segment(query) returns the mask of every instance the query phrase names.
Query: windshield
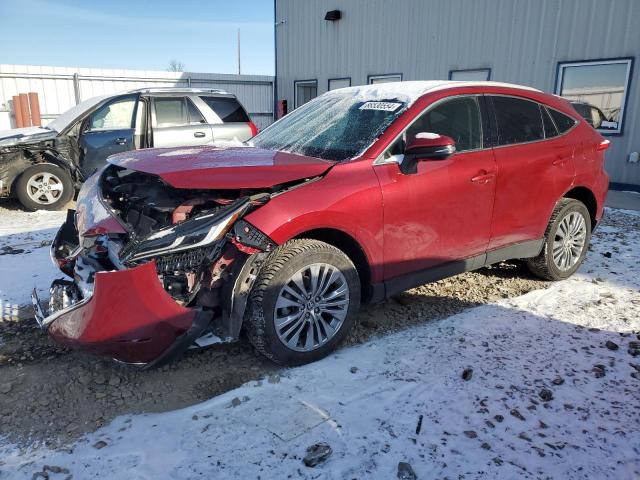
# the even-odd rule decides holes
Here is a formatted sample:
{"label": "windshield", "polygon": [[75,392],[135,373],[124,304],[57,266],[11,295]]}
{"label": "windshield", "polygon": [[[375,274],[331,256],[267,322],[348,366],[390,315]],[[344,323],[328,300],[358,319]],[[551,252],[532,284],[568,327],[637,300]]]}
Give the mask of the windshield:
{"label": "windshield", "polygon": [[363,153],[406,108],[406,102],[395,99],[383,99],[371,101],[349,94],[330,93],[317,98],[298,108],[264,130],[251,140],[250,145],[266,149],[282,151],[336,161],[341,161],[355,157]]}
{"label": "windshield", "polygon": [[93,97],[82,102],[63,113],[47,124],[45,128],[59,132],[63,131],[68,126],[85,112],[101,102],[113,96],[111,95],[104,95],[102,96]]}

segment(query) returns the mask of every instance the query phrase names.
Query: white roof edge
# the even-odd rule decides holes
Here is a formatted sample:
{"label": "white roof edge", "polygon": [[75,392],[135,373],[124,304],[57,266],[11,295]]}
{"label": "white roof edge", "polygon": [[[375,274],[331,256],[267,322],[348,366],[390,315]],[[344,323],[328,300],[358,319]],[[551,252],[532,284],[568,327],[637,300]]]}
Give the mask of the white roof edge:
{"label": "white roof edge", "polygon": [[442,89],[452,87],[464,87],[483,86],[487,86],[507,88],[512,88],[519,89],[543,93],[541,90],[531,87],[525,85],[509,83],[505,82],[485,81],[456,81],[450,80],[445,82],[443,81],[441,86],[433,88],[430,91]]}
{"label": "white roof edge", "polygon": [[542,91],[534,88],[522,85],[499,82],[487,81],[463,81],[441,80],[433,80],[429,81],[405,81],[347,87],[330,91],[323,95],[350,94],[355,98],[361,97],[363,101],[380,99],[385,98],[397,98],[402,99],[410,104],[414,102],[419,98],[427,93],[435,91],[458,87],[494,87],[511,88],[542,93]]}

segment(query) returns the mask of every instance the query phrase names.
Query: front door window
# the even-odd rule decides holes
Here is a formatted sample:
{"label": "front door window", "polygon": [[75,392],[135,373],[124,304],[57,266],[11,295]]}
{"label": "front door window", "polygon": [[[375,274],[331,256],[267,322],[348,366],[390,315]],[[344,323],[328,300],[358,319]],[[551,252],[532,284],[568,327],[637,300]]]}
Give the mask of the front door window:
{"label": "front door window", "polygon": [[129,97],[114,101],[105,105],[96,111],[91,117],[88,126],[89,130],[118,130],[131,128],[134,109],[136,101],[135,97]]}
{"label": "front door window", "polygon": [[416,133],[427,132],[448,136],[456,142],[456,152],[462,152],[482,148],[482,135],[480,111],[476,97],[463,97],[447,101],[431,109],[421,116],[407,131],[406,138],[415,138]]}

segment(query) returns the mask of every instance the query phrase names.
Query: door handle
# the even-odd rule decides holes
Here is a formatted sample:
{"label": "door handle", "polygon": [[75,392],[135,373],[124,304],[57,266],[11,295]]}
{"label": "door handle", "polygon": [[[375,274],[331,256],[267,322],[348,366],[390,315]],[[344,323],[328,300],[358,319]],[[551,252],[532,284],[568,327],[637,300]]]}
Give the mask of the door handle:
{"label": "door handle", "polygon": [[485,171],[482,171],[481,173],[471,178],[471,182],[473,183],[480,184],[486,184],[490,182],[495,178],[495,174],[493,173],[489,173]]}
{"label": "door handle", "polygon": [[198,131],[200,132],[194,132],[194,137],[199,138],[204,138],[206,133]]}
{"label": "door handle", "polygon": [[127,139],[123,137],[120,137],[115,139],[115,143],[119,145],[126,145],[127,143]]}
{"label": "door handle", "polygon": [[553,166],[557,166],[561,167],[565,165],[566,161],[567,160],[563,157],[559,157],[551,163]]}

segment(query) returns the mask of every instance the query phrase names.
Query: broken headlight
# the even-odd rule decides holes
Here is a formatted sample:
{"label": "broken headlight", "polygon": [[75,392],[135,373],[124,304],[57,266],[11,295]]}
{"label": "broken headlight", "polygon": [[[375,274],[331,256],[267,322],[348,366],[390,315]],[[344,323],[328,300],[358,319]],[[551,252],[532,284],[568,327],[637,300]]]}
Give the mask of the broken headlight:
{"label": "broken headlight", "polygon": [[212,212],[204,212],[184,222],[166,227],[133,241],[121,251],[120,257],[123,262],[133,262],[153,257],[181,252],[207,246],[221,239],[233,225],[251,206],[250,198],[245,197],[237,200],[226,207],[218,209]]}

